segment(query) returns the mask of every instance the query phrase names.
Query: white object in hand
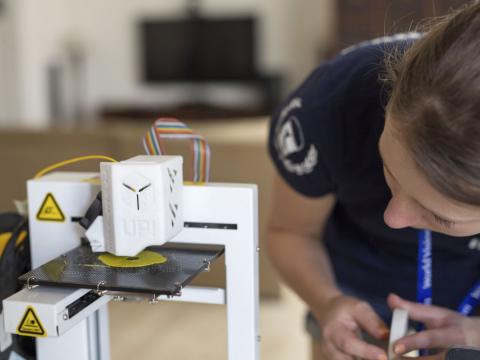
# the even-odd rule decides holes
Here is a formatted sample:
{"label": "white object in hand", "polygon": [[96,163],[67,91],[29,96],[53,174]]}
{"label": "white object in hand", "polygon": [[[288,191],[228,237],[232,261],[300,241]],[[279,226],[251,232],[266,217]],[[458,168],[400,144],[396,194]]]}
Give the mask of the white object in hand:
{"label": "white object in hand", "polygon": [[408,312],[403,309],[396,309],[393,311],[393,315],[391,324],[389,341],[388,352],[388,356],[389,360],[393,360],[397,359],[397,355],[394,353],[393,349],[395,342],[406,335],[408,331]]}

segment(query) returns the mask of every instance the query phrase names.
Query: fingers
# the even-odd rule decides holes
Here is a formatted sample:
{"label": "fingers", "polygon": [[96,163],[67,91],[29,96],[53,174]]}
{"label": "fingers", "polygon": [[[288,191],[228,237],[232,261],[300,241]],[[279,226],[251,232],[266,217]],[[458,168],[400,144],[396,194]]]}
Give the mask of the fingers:
{"label": "fingers", "polygon": [[409,318],[415,321],[422,322],[428,327],[433,327],[437,326],[441,323],[443,319],[450,315],[459,315],[451,310],[431,305],[417,304],[419,303],[412,302],[405,300],[394,294],[390,294],[387,299],[388,304],[392,308],[399,308],[407,310],[409,313]]}
{"label": "fingers", "polygon": [[369,304],[365,302],[360,302],[355,310],[353,315],[355,320],[362,329],[366,331],[372,336],[377,339],[387,339],[389,331],[382,319],[378,315]]}
{"label": "fingers", "polygon": [[373,345],[369,344],[358,338],[355,332],[347,328],[347,326],[339,326],[331,332],[328,340],[338,352],[351,356],[369,360],[387,360],[387,356],[384,350]]}
{"label": "fingers", "polygon": [[363,359],[376,360],[387,360],[387,357],[384,351],[380,348],[365,342],[356,337],[353,333],[345,333],[338,337],[335,343],[336,347],[345,353],[350,354],[355,357],[359,357]]}
{"label": "fingers", "polygon": [[399,355],[407,353],[413,350],[426,349],[436,349],[440,348],[445,349],[456,344],[462,343],[463,339],[461,332],[454,328],[445,328],[441,329],[436,329],[426,330],[413,335],[407,336],[397,341],[394,346],[394,352]]}
{"label": "fingers", "polygon": [[326,359],[339,360],[351,360],[355,359],[352,356],[342,353],[333,346],[334,345],[328,342],[325,342],[323,346],[324,350],[323,352],[324,354],[324,358]]}

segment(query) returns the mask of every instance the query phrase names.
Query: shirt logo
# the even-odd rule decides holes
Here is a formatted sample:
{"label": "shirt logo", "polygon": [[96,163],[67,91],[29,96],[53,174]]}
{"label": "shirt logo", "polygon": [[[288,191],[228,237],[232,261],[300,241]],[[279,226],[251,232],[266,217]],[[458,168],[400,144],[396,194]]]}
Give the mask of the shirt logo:
{"label": "shirt logo", "polygon": [[300,121],[296,116],[291,114],[293,111],[302,107],[302,98],[293,98],[280,113],[280,117],[275,130],[275,146],[279,158],[283,163],[287,171],[301,176],[312,172],[318,161],[318,151],[314,145],[310,144],[303,160],[295,162],[291,159],[292,155],[300,153],[306,148],[304,133]]}
{"label": "shirt logo", "polygon": [[480,251],[480,239],[476,237],[475,237],[471,239],[468,246],[470,250],[475,250]]}
{"label": "shirt logo", "polygon": [[284,123],[279,130],[277,137],[277,145],[280,157],[286,157],[291,154],[301,151],[304,147],[305,143],[303,134],[298,118],[294,116],[290,116]]}

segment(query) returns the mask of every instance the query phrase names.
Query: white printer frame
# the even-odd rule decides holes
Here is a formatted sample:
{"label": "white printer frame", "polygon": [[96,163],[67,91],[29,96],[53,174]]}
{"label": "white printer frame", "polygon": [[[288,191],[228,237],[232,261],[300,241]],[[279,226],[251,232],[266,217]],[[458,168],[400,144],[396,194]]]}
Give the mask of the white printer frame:
{"label": "white printer frame", "polygon": [[[225,253],[226,289],[191,286],[182,289],[181,295],[169,298],[162,296],[150,299],[152,304],[160,300],[197,302],[215,304],[225,304],[227,308],[227,347],[229,360],[259,360],[259,303],[258,262],[259,251],[258,238],[258,218],[257,187],[253,185],[210,183],[205,185],[185,185],[183,192],[184,220],[192,225],[179,233],[171,242],[190,244],[224,245]],[[89,204],[94,198],[100,187],[88,181],[80,184],[78,179],[91,178],[95,173],[64,173],[58,172],[28,182],[32,260],[33,266],[36,267],[78,246],[80,239],[65,239],[62,231],[53,232],[50,224],[32,224],[32,220],[48,193],[62,197],[58,192],[63,192],[69,196],[78,196],[78,191],[71,191],[80,185],[87,188],[88,198],[78,202],[66,204],[64,199],[60,205],[65,213],[66,222],[71,221],[69,217],[84,214]],[[104,297],[101,306],[89,306],[72,319],[63,319],[66,332],[56,337],[37,337],[37,360],[110,360],[108,313],[107,306],[103,306],[106,302]],[[51,308],[58,313],[62,308],[58,309],[76,289],[63,296],[52,288],[40,286],[31,289],[24,289],[4,301],[6,329],[17,328],[28,306],[38,307],[34,299],[45,298],[51,300]],[[70,223],[76,233],[80,233],[78,224]],[[107,292],[108,300],[116,298]],[[40,321],[43,315],[37,311]],[[86,292],[80,291],[78,297]],[[229,224],[234,226],[221,226]]]}

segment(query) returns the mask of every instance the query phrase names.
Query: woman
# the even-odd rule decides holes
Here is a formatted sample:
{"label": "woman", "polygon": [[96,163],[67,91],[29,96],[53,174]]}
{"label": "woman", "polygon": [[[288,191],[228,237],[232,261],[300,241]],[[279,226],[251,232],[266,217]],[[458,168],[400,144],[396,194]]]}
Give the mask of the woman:
{"label": "woman", "polygon": [[376,360],[387,359],[386,350],[377,344],[388,337],[388,327],[392,307],[409,309],[411,319],[423,324],[425,329],[395,342],[395,350],[399,355],[418,349],[434,350],[435,355],[422,356],[426,359],[443,359],[442,354],[451,345],[480,345],[480,317],[460,315],[457,310],[470,314],[475,307],[480,276],[480,239],[474,236],[480,232],[480,4],[475,2],[435,24],[425,35],[408,34],[378,40],[348,49],[334,59],[316,69],[273,116],[270,137],[270,153],[279,173],[274,182],[274,195],[268,244],[271,259],[284,279],[308,304],[307,328],[313,339],[313,358],[331,360],[360,358]]}

